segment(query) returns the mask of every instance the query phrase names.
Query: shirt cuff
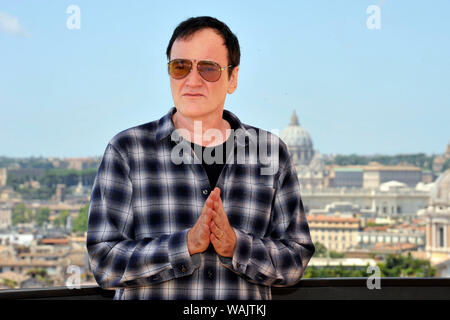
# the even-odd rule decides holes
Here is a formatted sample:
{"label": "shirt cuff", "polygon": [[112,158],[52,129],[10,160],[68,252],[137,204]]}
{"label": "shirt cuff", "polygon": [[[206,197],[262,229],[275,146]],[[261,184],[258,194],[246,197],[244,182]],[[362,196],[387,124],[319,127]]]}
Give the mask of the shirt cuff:
{"label": "shirt cuff", "polygon": [[189,253],[187,242],[187,236],[189,229],[187,229],[182,231],[174,233],[169,237],[168,246],[169,257],[169,261],[173,269],[175,278],[181,277],[185,276],[190,275],[200,266],[201,258],[199,254],[195,254],[191,256]]}
{"label": "shirt cuff", "polygon": [[239,273],[244,274],[250,261],[252,245],[252,236],[249,235],[235,228],[232,229],[235,231],[236,237],[236,244],[232,259],[231,258],[219,256],[219,260],[226,266],[231,268],[235,271]]}

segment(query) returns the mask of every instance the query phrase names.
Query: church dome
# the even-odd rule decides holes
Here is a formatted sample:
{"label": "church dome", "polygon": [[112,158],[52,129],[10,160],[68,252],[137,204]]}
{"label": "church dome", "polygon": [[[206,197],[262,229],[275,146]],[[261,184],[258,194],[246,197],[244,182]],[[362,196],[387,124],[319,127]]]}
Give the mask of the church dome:
{"label": "church dome", "polygon": [[434,186],[431,192],[430,199],[431,205],[438,206],[450,207],[450,168],[440,175],[436,181]]}
{"label": "church dome", "polygon": [[300,126],[295,110],[291,117],[290,121],[289,126],[282,130],[280,136],[283,141],[289,146],[300,147],[306,149],[312,149],[313,145],[312,140],[310,135],[304,128]]}
{"label": "church dome", "polygon": [[296,114],[295,109],[291,117],[289,125],[280,133],[280,137],[287,146],[293,157],[298,163],[304,165],[308,165],[314,155],[313,144],[310,134],[300,125]]}

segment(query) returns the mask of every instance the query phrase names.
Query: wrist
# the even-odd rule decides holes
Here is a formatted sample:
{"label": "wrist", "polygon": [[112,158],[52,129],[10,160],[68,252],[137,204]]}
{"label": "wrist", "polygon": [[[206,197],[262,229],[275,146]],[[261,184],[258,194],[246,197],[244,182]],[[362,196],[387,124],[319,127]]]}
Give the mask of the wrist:
{"label": "wrist", "polygon": [[188,232],[187,237],[187,245],[189,254],[191,255],[195,254],[194,249],[192,243],[191,237],[191,233],[192,229],[191,228]]}
{"label": "wrist", "polygon": [[195,244],[195,240],[193,240],[191,235],[192,229],[192,227],[188,232],[187,239],[187,243],[188,251],[190,255],[193,255],[197,253],[201,252],[201,251],[197,245]]}

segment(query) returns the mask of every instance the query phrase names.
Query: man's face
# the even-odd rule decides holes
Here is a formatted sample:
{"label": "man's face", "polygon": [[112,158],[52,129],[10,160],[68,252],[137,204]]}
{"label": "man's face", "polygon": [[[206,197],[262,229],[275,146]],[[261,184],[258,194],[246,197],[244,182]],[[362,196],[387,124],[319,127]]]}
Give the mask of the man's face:
{"label": "man's face", "polygon": [[[215,82],[209,82],[203,79],[198,72],[196,63],[194,63],[191,71],[185,78],[177,80],[170,77],[170,82],[173,100],[177,111],[183,115],[190,118],[198,118],[216,112],[222,112],[224,106],[226,95],[234,92],[237,86],[238,66],[233,71],[232,76],[228,80],[228,69],[223,70],[220,79]],[[207,60],[217,62],[221,67],[228,66],[228,52],[224,42],[223,38],[211,28],[199,30],[189,38],[185,40],[178,39],[173,43],[170,60],[177,59],[203,60]],[[200,94],[200,96],[191,96],[188,94]]]}

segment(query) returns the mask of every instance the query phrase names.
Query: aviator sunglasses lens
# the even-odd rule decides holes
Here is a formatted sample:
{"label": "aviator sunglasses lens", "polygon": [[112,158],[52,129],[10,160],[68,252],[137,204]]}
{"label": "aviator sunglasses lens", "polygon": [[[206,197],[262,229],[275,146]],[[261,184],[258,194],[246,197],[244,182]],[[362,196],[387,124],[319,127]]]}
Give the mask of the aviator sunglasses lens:
{"label": "aviator sunglasses lens", "polygon": [[221,74],[220,66],[212,62],[206,61],[199,61],[197,65],[198,70],[201,76],[206,80],[211,82],[215,82],[216,81],[220,78]]}
{"label": "aviator sunglasses lens", "polygon": [[190,72],[192,64],[191,61],[187,60],[183,60],[179,59],[180,60],[174,60],[169,63],[169,75],[176,79],[180,79],[184,77]]}

